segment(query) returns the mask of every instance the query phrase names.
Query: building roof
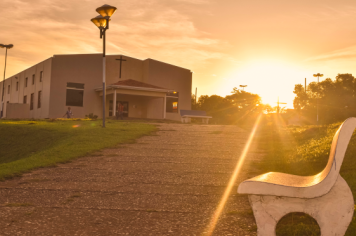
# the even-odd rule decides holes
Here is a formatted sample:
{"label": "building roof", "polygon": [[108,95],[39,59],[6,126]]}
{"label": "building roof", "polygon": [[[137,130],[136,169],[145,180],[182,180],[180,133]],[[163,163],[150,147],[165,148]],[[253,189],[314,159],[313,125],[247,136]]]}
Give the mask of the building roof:
{"label": "building roof", "polygon": [[126,86],[135,87],[147,88],[162,89],[167,89],[165,88],[164,88],[150,84],[130,79],[126,80],[124,80],[116,82],[116,83],[110,85]]}
{"label": "building roof", "polygon": [[[126,80],[119,81],[113,84],[106,86],[106,89],[116,88],[119,89],[138,90],[156,92],[161,92],[165,93],[173,91],[172,89],[169,89],[142,82],[130,79]],[[94,90],[96,91],[102,91],[103,89],[104,88],[100,87],[96,89]]]}

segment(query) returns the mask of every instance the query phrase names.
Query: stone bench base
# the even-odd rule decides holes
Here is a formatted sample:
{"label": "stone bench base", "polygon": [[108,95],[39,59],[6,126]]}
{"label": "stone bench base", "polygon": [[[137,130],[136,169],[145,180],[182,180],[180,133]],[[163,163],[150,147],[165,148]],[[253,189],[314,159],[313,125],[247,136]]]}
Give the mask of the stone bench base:
{"label": "stone bench base", "polygon": [[254,195],[249,195],[249,200],[255,217],[258,230],[258,236],[275,236],[275,234],[277,224],[282,217],[293,212],[302,212],[308,214],[316,220],[321,230],[321,236],[343,236],[345,233],[352,219],[354,211],[354,201],[352,193],[346,181],[339,175],[335,185],[331,188],[330,192],[320,197],[308,199],[306,198],[296,198],[272,196]]}

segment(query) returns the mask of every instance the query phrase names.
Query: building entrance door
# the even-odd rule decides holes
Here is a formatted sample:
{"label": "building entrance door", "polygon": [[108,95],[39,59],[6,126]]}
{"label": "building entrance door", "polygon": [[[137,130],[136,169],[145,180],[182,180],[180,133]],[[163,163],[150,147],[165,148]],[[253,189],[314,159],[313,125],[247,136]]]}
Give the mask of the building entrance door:
{"label": "building entrance door", "polygon": [[[123,115],[124,117],[128,117],[129,103],[127,101],[116,101],[116,108],[119,103],[120,102],[122,102],[121,103],[124,107],[123,111]],[[109,116],[113,116],[113,100],[110,100],[109,103]]]}

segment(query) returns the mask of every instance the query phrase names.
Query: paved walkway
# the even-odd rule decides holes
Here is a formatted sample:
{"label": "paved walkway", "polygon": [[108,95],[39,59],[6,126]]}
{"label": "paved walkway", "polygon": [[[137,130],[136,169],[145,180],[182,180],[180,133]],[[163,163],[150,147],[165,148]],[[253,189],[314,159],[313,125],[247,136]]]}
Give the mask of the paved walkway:
{"label": "paved walkway", "polygon": [[[156,235],[203,235],[218,204],[248,138],[249,133],[233,126],[166,124],[158,124],[159,130],[156,135],[143,137],[134,144],[125,145],[119,148],[103,150],[95,155],[78,159],[70,163],[58,165],[57,167],[39,169],[17,178],[0,183],[0,235]],[[227,202],[216,228],[214,235],[256,235],[254,219],[246,196],[236,195],[236,184]],[[257,152],[252,145],[247,160],[236,182],[237,183],[256,174],[249,166],[264,155],[260,152]]]}

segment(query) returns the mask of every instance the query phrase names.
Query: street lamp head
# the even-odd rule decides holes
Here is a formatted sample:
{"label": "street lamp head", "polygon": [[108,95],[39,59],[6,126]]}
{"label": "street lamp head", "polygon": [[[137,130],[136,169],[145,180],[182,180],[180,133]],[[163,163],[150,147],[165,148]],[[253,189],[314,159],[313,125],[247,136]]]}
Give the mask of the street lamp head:
{"label": "street lamp head", "polygon": [[13,48],[13,44],[6,45],[2,44],[0,44],[0,48],[5,48],[9,49]]}
{"label": "street lamp head", "polygon": [[247,87],[247,85],[238,85],[241,87]]}
{"label": "street lamp head", "polygon": [[91,19],[92,22],[99,28],[105,28],[107,23],[107,22],[106,18],[100,15],[99,15],[96,17]]}
{"label": "street lamp head", "polygon": [[102,6],[96,9],[96,10],[101,16],[106,18],[107,19],[108,19],[114,14],[117,9],[116,7],[105,4],[105,5]]}

